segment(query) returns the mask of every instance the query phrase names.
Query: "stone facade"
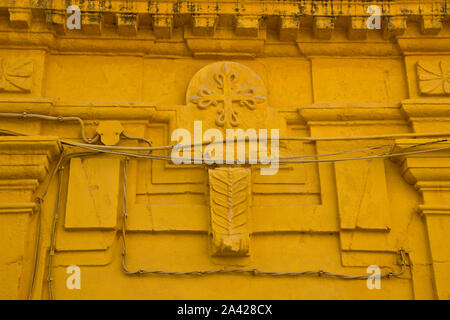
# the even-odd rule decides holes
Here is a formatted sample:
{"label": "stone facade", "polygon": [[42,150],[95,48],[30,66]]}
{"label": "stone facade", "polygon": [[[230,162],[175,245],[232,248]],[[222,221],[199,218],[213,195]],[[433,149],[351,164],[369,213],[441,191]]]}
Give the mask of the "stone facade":
{"label": "stone facade", "polygon": [[[67,1],[0,1],[0,284],[0,299],[113,299],[124,298],[147,299],[450,299],[450,3],[446,0],[400,1],[136,1],[70,1],[81,9],[81,30],[68,30]],[[280,137],[315,137],[311,139],[281,139],[280,158],[329,154],[327,159],[364,158],[345,161],[309,161],[281,164],[277,175],[261,175],[261,164],[222,165],[184,164],[112,154],[74,146],[73,142],[94,145],[145,147],[170,145],[173,130],[183,127],[193,133],[195,120],[202,120],[203,129],[279,129]],[[364,276],[368,265],[377,265],[383,271],[403,274],[381,279],[381,289],[369,290],[365,281],[327,277],[326,272]],[[367,29],[367,7],[372,4],[381,7],[381,29]],[[68,289],[67,266],[80,267],[81,289]],[[260,270],[277,273],[315,271],[319,273],[300,276],[257,275]],[[169,150],[153,150],[151,156],[169,156]],[[253,272],[207,273],[216,270],[245,270]],[[374,156],[393,153],[397,156]]]}

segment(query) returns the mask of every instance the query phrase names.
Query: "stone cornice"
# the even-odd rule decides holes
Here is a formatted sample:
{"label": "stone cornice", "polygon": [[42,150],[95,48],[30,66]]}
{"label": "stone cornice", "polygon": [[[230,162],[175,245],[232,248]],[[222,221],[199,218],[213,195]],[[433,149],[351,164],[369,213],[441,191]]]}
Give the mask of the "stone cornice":
{"label": "stone cornice", "polygon": [[[277,31],[280,41],[296,41],[301,29],[311,30],[313,37],[320,40],[330,39],[334,29],[345,27],[348,39],[357,40],[365,39],[368,32],[379,32],[380,30],[369,31],[365,25],[369,15],[366,11],[369,5],[378,5],[382,11],[382,32],[386,40],[404,34],[408,21],[420,24],[420,35],[437,35],[449,21],[450,5],[448,0],[392,1],[275,1],[158,1],[83,1],[77,0],[68,2],[81,8],[83,29],[79,33],[98,36],[103,34],[104,26],[108,26],[123,38],[134,38],[141,34],[140,40],[147,41],[154,39],[172,39],[174,28],[187,27],[196,36],[209,38],[214,37],[217,28],[231,28],[235,36],[249,38],[261,38],[261,30],[270,29]],[[45,24],[59,34],[66,34],[67,0],[57,0],[47,2],[18,0],[13,2],[4,0],[0,0],[0,11],[8,11],[9,25],[15,30],[25,30],[34,31],[33,24]],[[50,36],[43,44],[53,41]],[[70,34],[78,34],[71,29]]]}
{"label": "stone cornice", "polygon": [[405,114],[410,118],[425,118],[438,117],[442,120],[445,118],[450,118],[449,110],[450,102],[450,98],[429,98],[427,99],[424,98],[420,99],[410,99],[402,101],[402,109]]}
{"label": "stone cornice", "polygon": [[[319,1],[315,0],[279,1],[273,0],[245,1],[217,0],[219,1],[199,0],[188,1],[184,0],[167,0],[147,1],[137,0],[123,1],[117,0],[105,1],[95,0],[89,1],[75,0],[68,3],[78,5],[83,11],[94,12],[108,12],[125,14],[144,13],[159,15],[205,15],[217,14],[255,16],[324,16],[328,17],[351,16],[368,16],[366,10],[369,5],[378,5],[382,10],[383,16],[411,16],[448,15],[450,11],[447,0],[386,0],[382,1],[350,0]],[[68,1],[62,0],[56,0],[49,2],[39,1],[18,0],[13,2],[6,0],[0,0],[0,7],[23,9],[29,8],[50,10],[65,11]]]}
{"label": "stone cornice", "polygon": [[[58,138],[54,137],[30,136],[2,136],[0,139],[0,155],[2,159],[0,162],[0,178],[2,186],[8,186],[9,188],[17,184],[21,186],[30,185],[30,183],[37,185],[36,182],[43,180],[48,173],[49,165],[61,153],[62,148]],[[7,179],[10,182],[6,183]]]}
{"label": "stone cornice", "polygon": [[[427,188],[438,185],[442,188],[442,182],[446,182],[450,181],[450,141],[446,137],[441,138],[437,138],[431,139],[402,139],[396,140],[394,151],[396,153],[401,153],[414,152],[411,154],[407,154],[398,156],[392,159],[400,164],[403,176],[408,183],[415,185],[420,189]],[[427,182],[427,184],[422,183]]]}
{"label": "stone cornice", "polygon": [[41,183],[45,180],[49,173],[50,168],[56,160],[62,151],[62,147],[57,137],[33,136],[0,136],[0,199],[0,214],[32,214],[38,207],[35,201],[35,192]]}
{"label": "stone cornice", "polygon": [[321,104],[314,104],[310,106],[303,107],[298,109],[300,117],[307,122],[317,122],[324,121],[328,122],[361,121],[373,121],[402,120],[404,119],[399,105],[391,103],[325,103]]}

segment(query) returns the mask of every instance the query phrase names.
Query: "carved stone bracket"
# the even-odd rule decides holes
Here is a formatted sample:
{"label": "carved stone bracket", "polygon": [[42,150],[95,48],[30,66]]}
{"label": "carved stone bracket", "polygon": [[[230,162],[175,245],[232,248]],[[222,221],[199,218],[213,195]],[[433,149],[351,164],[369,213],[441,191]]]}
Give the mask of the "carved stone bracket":
{"label": "carved stone bracket", "polygon": [[159,38],[170,38],[172,34],[173,26],[173,16],[171,15],[154,15],[152,18],[153,25],[153,29],[156,37]]}
{"label": "carved stone bracket", "polygon": [[117,17],[117,23],[118,31],[121,35],[128,36],[135,36],[138,30],[138,24],[139,16],[136,14],[118,14]]}
{"label": "carved stone bracket", "polygon": [[316,38],[326,40],[331,39],[332,31],[334,30],[335,24],[335,18],[331,17],[316,17],[314,20],[313,31]]}
{"label": "carved stone bracket", "polygon": [[407,16],[391,16],[393,17],[388,17],[385,24],[384,25],[384,37],[387,39],[396,36],[403,35],[406,29],[407,25]]}
{"label": "carved stone bracket", "polygon": [[210,36],[214,35],[214,32],[216,27],[216,23],[218,19],[218,15],[196,15],[194,16],[193,17],[193,34],[197,36]]}
{"label": "carved stone bracket", "polygon": [[442,24],[443,16],[437,15],[431,15],[427,16],[422,16],[421,26],[421,30],[423,34],[435,35],[439,33],[439,32],[442,28]]}
{"label": "carved stone bracket", "polygon": [[10,21],[13,26],[19,28],[30,28],[31,26],[32,14],[32,10],[27,8],[28,9],[16,8],[9,8]]}
{"label": "carved stone bracket", "polygon": [[259,27],[259,21],[260,17],[255,15],[256,16],[237,16],[236,19],[236,26],[235,30],[237,35],[242,36],[255,37],[258,35]]}
{"label": "carved stone bracket", "polygon": [[297,17],[287,16],[285,16],[280,18],[280,40],[285,41],[292,41],[296,40],[298,32],[300,25],[300,19]]}

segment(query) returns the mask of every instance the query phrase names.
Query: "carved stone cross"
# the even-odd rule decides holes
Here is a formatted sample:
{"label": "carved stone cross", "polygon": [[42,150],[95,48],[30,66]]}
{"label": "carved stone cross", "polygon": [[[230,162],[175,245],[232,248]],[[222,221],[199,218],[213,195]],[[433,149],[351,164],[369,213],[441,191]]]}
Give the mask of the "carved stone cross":
{"label": "carved stone cross", "polygon": [[[238,73],[230,70],[230,66],[224,61],[221,71],[215,73],[213,77],[216,84],[216,88],[209,89],[207,88],[201,88],[198,90],[196,95],[190,98],[190,102],[194,103],[201,109],[205,109],[211,106],[217,106],[218,102],[222,103],[222,107],[218,112],[219,114],[215,121],[216,125],[220,127],[235,127],[239,125],[238,113],[232,104],[237,103],[242,107],[246,107],[250,110],[254,110],[256,105],[266,101],[265,97],[255,94],[254,88],[248,88],[240,89],[239,85],[240,81]],[[214,89],[218,89],[221,93],[216,92]]]}

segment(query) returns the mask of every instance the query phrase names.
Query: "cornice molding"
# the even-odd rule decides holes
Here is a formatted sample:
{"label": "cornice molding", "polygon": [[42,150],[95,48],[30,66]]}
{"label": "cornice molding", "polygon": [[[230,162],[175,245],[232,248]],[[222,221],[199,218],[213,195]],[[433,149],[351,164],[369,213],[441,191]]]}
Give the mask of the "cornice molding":
{"label": "cornice molding", "polygon": [[[28,156],[33,155],[45,155],[49,159],[53,160],[59,155],[62,150],[62,148],[58,138],[57,137],[35,136],[2,136],[0,139],[0,154],[17,155],[24,155]],[[26,177],[29,178],[37,178],[35,177]]]}
{"label": "cornice molding", "polygon": [[308,122],[318,122],[323,121],[330,122],[361,121],[376,121],[399,120],[404,120],[399,104],[391,103],[324,103],[320,104],[315,104],[297,109],[301,118]]}
{"label": "cornice molding", "polygon": [[90,1],[78,0],[68,2],[64,0],[42,1],[30,1],[20,0],[14,1],[0,0],[0,10],[7,10],[11,27],[17,29],[32,29],[32,24],[40,19],[59,33],[65,33],[65,21],[69,15],[66,11],[68,5],[77,5],[81,10],[82,16],[83,32],[93,35],[101,34],[105,23],[113,24],[118,34],[125,37],[135,37],[141,27],[150,29],[156,38],[171,38],[175,27],[189,26],[196,36],[212,37],[218,25],[229,24],[237,36],[258,37],[260,28],[277,28],[281,41],[291,41],[297,38],[298,30],[306,27],[312,29],[314,37],[318,39],[330,39],[332,31],[343,23],[337,19],[345,18],[349,39],[364,39],[369,31],[365,23],[368,17],[367,8],[371,5],[378,5],[382,11],[382,27],[385,38],[402,35],[405,31],[408,21],[416,21],[420,23],[421,33],[425,35],[437,35],[445,23],[449,23],[450,5],[448,0],[396,1],[351,1],[347,0],[323,1],[267,1],[212,1],[201,0],[187,1],[183,0],[175,1],[120,1],[114,0],[106,1],[94,0]]}
{"label": "cornice molding", "polygon": [[[367,7],[371,5],[378,5],[382,10],[383,16],[391,17],[396,16],[443,16],[450,13],[450,8],[447,0],[387,0],[381,1],[353,0],[340,0],[328,1],[306,0],[281,1],[273,0],[242,0],[238,1],[224,0],[211,1],[207,0],[160,0],[154,1],[132,0],[127,1],[115,0],[104,1],[98,0],[85,1],[81,0],[69,1],[69,5],[78,5],[81,10],[91,12],[110,12],[123,14],[140,13],[148,13],[158,15],[204,15],[225,14],[237,16],[268,16],[272,15],[283,16],[325,16],[329,17],[350,16],[367,16]],[[0,7],[6,7],[24,10],[28,8],[65,11],[68,4],[67,0],[39,1],[17,0],[13,2],[6,0],[0,0]]]}
{"label": "cornice molding", "polygon": [[[406,153],[412,151],[416,153],[396,156],[392,160],[400,164],[404,179],[410,184],[415,185],[421,190],[425,187],[429,189],[430,187],[438,185],[442,188],[442,182],[446,182],[450,181],[450,140],[444,138],[426,139],[399,139],[395,141],[394,153]],[[423,182],[429,182],[424,185]]]}
{"label": "cornice molding", "polygon": [[33,195],[40,183],[42,183],[48,175],[51,167],[62,151],[62,147],[57,137],[35,136],[0,136],[0,195],[5,199],[5,194],[8,195],[8,203],[0,203],[0,214],[5,213],[32,213],[36,206],[34,202]]}
{"label": "cornice molding", "polygon": [[408,99],[401,102],[402,107],[402,111],[407,115],[410,120],[414,118],[431,118],[435,117],[437,121],[439,118],[442,122],[445,119],[450,119],[449,109],[450,107],[450,98],[418,98],[414,99]]}

